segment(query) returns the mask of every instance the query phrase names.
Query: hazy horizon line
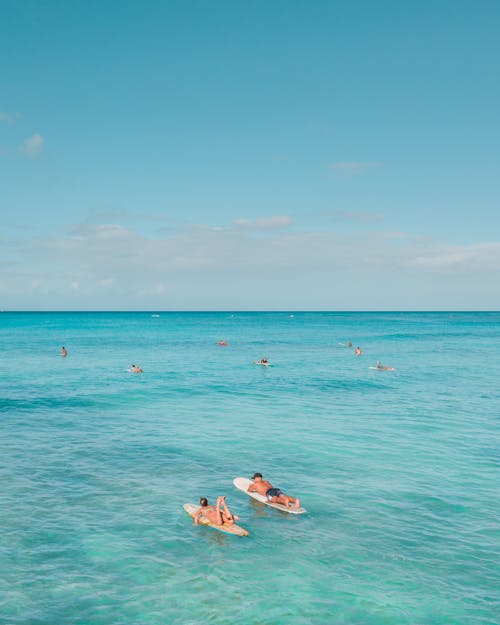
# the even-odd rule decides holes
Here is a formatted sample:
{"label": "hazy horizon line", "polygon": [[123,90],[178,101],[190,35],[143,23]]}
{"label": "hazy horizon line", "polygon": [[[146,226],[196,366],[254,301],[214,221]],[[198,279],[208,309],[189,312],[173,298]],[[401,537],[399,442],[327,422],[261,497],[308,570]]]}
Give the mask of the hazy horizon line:
{"label": "hazy horizon line", "polygon": [[494,309],[373,309],[367,310],[345,309],[230,309],[120,309],[0,309],[0,313],[154,313],[158,314],[179,313],[198,313],[202,314],[211,313],[296,313],[381,313],[494,313],[500,313],[500,310]]}

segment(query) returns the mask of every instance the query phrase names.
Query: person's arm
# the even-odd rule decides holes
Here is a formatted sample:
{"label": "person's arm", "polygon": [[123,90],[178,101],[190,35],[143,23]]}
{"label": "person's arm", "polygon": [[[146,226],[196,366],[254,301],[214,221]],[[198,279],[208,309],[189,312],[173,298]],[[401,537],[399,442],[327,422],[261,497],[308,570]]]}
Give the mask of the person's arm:
{"label": "person's arm", "polygon": [[197,525],[199,524],[199,519],[202,514],[202,510],[201,508],[195,513],[194,518],[194,524]]}
{"label": "person's arm", "polygon": [[248,487],[247,492],[256,492],[257,490],[255,483],[253,483]]}

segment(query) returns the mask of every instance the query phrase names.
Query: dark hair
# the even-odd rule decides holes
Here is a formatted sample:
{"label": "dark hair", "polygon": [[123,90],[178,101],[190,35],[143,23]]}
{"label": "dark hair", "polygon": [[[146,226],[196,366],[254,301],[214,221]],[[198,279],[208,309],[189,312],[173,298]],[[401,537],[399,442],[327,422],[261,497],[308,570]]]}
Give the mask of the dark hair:
{"label": "dark hair", "polygon": [[258,478],[262,478],[262,474],[258,472],[257,472],[253,475],[252,479],[254,479],[258,477]]}
{"label": "dark hair", "polygon": [[208,502],[207,498],[203,497],[201,497],[200,500],[200,504],[203,508],[204,507],[208,506]]}

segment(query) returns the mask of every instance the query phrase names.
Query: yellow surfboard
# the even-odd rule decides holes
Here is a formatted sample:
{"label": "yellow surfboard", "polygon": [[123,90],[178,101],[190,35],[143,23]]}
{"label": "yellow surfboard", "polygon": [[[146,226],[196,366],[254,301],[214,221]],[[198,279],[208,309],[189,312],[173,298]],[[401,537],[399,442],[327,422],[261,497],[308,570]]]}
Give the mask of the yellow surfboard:
{"label": "yellow surfboard", "polygon": [[[248,536],[249,532],[241,526],[234,524],[229,524],[225,523],[222,525],[218,525],[214,524],[207,519],[204,515],[201,515],[199,519],[199,524],[204,525],[221,532],[238,536]],[[191,503],[187,503],[183,505],[184,510],[190,515],[188,516],[194,517],[195,514],[200,507],[201,506]]]}

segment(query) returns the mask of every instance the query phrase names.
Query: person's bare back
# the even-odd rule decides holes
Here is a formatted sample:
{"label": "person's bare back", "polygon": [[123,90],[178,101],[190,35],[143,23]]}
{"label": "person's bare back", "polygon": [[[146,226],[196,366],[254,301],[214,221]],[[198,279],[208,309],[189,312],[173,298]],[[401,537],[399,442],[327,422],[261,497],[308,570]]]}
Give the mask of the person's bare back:
{"label": "person's bare back", "polygon": [[254,478],[254,483],[247,489],[251,492],[257,492],[265,497],[268,490],[273,488],[272,484],[268,481],[262,479]]}

